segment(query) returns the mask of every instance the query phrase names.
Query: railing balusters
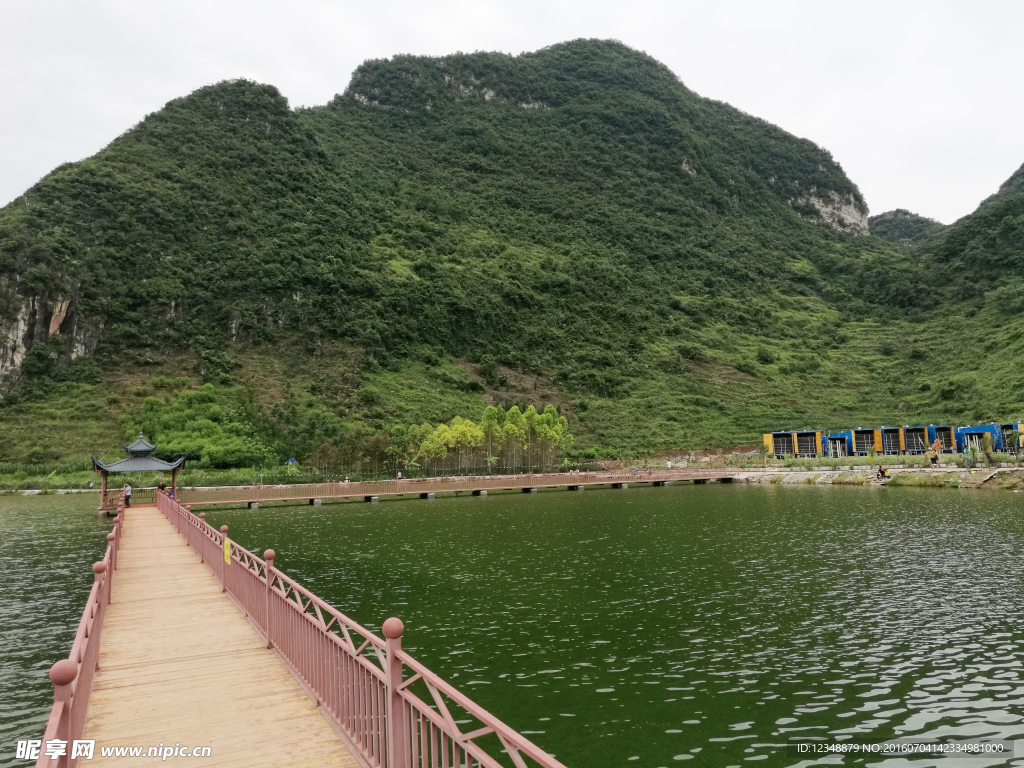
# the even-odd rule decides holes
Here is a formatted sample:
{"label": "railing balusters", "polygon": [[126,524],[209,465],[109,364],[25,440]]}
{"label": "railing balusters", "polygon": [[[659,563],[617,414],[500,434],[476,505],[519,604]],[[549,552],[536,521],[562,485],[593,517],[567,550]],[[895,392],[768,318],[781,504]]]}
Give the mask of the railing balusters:
{"label": "railing balusters", "polygon": [[[219,574],[223,590],[237,602],[264,634],[268,648],[273,648],[312,692],[318,704],[356,746],[364,760],[375,768],[496,768],[502,764],[456,730],[452,730],[431,707],[402,685],[407,667],[472,716],[494,730],[541,768],[565,767],[417,663],[401,649],[402,622],[394,617],[384,623],[382,640],[338,612],[275,567],[275,552],[266,549],[263,560],[229,540],[227,525],[218,532],[206,523],[204,513],[196,517],[176,500],[157,493],[157,507],[172,521],[193,531],[185,539],[215,576]],[[224,563],[224,543],[233,550],[232,563]],[[97,612],[91,633],[102,626],[102,612]],[[327,622],[336,622],[328,631],[317,616],[317,608]],[[523,476],[518,482],[536,483],[535,476]],[[109,588],[109,581],[101,582],[101,572],[97,572],[97,584]],[[316,487],[315,493],[325,496],[330,488]],[[110,552],[108,563],[116,563],[116,551]],[[363,642],[369,643],[363,653],[355,653]],[[354,646],[344,638],[350,632]],[[119,535],[113,541],[115,551]],[[106,601],[98,609],[105,611]]]}
{"label": "railing balusters", "polygon": [[106,536],[107,548],[102,560],[93,565],[94,581],[76,633],[69,658],[58,661],[51,667],[50,678],[54,685],[54,703],[43,736],[44,745],[52,739],[61,739],[67,743],[66,755],[56,758],[48,758],[44,752],[36,763],[37,768],[62,768],[76,764],[70,757],[70,748],[73,741],[83,736],[85,720],[95,674],[99,664],[99,653],[107,607],[110,603],[113,578],[121,536],[124,496],[119,496],[117,516],[114,521],[113,531]]}

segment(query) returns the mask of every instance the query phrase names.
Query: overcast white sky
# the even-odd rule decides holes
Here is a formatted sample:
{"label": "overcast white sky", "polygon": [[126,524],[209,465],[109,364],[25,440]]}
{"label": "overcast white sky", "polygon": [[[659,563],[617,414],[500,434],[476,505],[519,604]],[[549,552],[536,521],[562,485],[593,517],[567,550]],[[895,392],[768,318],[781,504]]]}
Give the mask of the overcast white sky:
{"label": "overcast white sky", "polygon": [[1024,3],[1017,0],[954,2],[791,0],[745,2],[669,0],[557,0],[475,1],[223,0],[0,0],[0,205],[8,203],[59,163],[89,156],[167,101],[218,80],[243,77],[277,85],[293,106],[322,104],[344,89],[354,68],[363,60],[403,53],[441,55],[455,51],[497,50],[516,54],[578,37],[616,38],[665,62],[689,88],[770,121],[831,151],[866,197],[873,214],[901,206],[947,223],[968,213],[1024,162]]}

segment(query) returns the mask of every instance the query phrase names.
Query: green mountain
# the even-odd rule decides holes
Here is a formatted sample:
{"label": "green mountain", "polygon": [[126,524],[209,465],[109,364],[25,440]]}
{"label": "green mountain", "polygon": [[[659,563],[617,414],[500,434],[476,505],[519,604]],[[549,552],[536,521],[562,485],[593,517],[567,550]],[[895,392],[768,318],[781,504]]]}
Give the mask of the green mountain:
{"label": "green mountain", "polygon": [[1024,273],[1024,166],[1020,167],[1000,188],[997,193],[983,201],[976,212],[952,224],[934,246],[925,249],[928,265],[941,274],[941,283],[955,287],[951,292],[952,297],[959,300],[978,299],[986,292],[1000,288],[1002,295],[1019,290]]}
{"label": "green mountain", "polygon": [[181,394],[207,380],[218,387],[201,420],[222,423],[275,456],[377,456],[412,423],[478,417],[485,405],[555,404],[573,427],[578,448],[642,451],[752,444],[765,429],[950,418],[955,412],[1017,406],[960,387],[943,400],[948,368],[937,300],[966,243],[984,288],[998,284],[1020,230],[986,238],[998,214],[993,199],[921,255],[869,235],[866,203],[828,152],[763,121],[689,91],[664,65],[617,42],[579,40],[515,57],[492,53],[370,61],[358,68],[346,90],[324,107],[292,110],[275,87],[242,81],[220,83],[171,102],[85,161],[59,167],[0,212],[0,375],[7,394],[0,415],[0,461],[45,461],[113,451],[125,430],[166,423]]}
{"label": "green mountain", "polygon": [[903,250],[912,250],[926,243],[937,239],[947,227],[935,220],[915,214],[904,209],[897,209],[892,211],[869,217],[869,227],[872,234],[895,245]]}

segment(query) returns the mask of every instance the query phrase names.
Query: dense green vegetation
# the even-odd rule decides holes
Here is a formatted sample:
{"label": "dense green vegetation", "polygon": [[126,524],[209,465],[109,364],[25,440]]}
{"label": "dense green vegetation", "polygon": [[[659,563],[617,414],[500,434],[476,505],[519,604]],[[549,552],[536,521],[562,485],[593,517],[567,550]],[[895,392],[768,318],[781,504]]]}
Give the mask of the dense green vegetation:
{"label": "dense green vegetation", "polygon": [[[338,473],[360,465],[368,449],[362,433],[328,410],[313,411],[307,417],[304,430],[285,430],[280,425],[288,418],[278,412],[278,419],[266,417],[243,388],[221,389],[208,382],[197,390],[184,390],[169,398],[147,397],[140,409],[131,412],[127,420],[131,430],[142,432],[158,443],[158,454],[170,460],[184,454],[200,469],[271,465],[280,456],[294,452],[309,459],[324,473]],[[370,453],[390,472],[403,469],[407,474],[425,468],[433,472],[469,469],[508,472],[555,466],[574,441],[567,422],[551,404],[538,411],[532,404],[524,410],[514,405],[506,411],[503,407],[486,406],[478,423],[459,416],[439,425],[391,423],[386,431],[375,435],[377,444]]]}
{"label": "dense green vegetation", "polygon": [[[478,418],[488,405],[519,411],[553,403],[576,439],[570,457],[751,444],[765,429],[1018,416],[1024,383],[1017,371],[1022,324],[1020,172],[976,213],[914,250],[829,228],[816,201],[844,201],[867,212],[859,192],[825,150],[725,104],[698,97],[661,64],[616,42],[575,41],[517,57],[488,53],[366,62],[345,90],[324,107],[292,110],[274,87],[242,81],[220,83],[171,102],[87,160],[62,166],[0,212],[0,325],[9,330],[31,299],[43,327],[63,301],[70,307],[57,335],[35,343],[0,407],[0,459],[20,463],[80,459],[89,452],[117,455],[120,439],[141,427],[170,435],[166,448],[197,453],[208,466],[339,460],[382,461],[412,425]],[[68,366],[70,350],[97,341],[95,354]]]}
{"label": "dense green vegetation", "polygon": [[897,209],[870,217],[869,222],[871,234],[889,242],[904,250],[910,251],[924,244],[938,239],[947,227],[935,220],[915,214],[904,209]]}
{"label": "dense green vegetation", "polygon": [[980,301],[986,292],[995,291],[988,299],[1004,318],[1017,317],[1024,308],[1024,183],[1024,166],[1020,167],[1000,188],[998,192],[984,201],[973,214],[954,223],[939,242],[924,250],[926,260],[936,266],[943,279],[942,283],[949,286],[948,293],[952,299]]}

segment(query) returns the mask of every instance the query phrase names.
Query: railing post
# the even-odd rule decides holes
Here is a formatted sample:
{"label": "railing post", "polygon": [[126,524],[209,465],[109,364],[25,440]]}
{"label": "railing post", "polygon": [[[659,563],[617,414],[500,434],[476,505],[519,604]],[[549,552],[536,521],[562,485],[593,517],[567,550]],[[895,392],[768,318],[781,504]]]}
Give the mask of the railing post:
{"label": "railing post", "polygon": [[73,740],[71,732],[72,684],[78,674],[78,664],[70,659],[64,659],[54,663],[49,672],[49,676],[55,687],[54,694],[55,704],[63,702],[60,718],[57,727],[55,737],[67,743],[66,754],[58,759],[57,763],[59,767],[70,766],[70,761],[69,757],[71,745]]}
{"label": "railing post", "polygon": [[107,564],[101,561],[94,563],[93,568],[97,590],[97,601],[100,607],[105,611],[105,606],[110,604],[110,597],[111,581],[108,577],[101,591],[100,583],[108,569]]}
{"label": "railing post", "polygon": [[123,513],[119,512],[115,518],[115,527],[114,529],[117,536],[117,544],[119,548],[121,538],[123,534],[124,520]]}
{"label": "railing post", "polygon": [[204,557],[203,539],[205,536],[205,521],[206,513],[204,512],[199,514],[200,522],[199,528],[201,536],[200,537],[199,551],[201,564],[205,562]]}
{"label": "railing post", "polygon": [[112,532],[107,535],[106,539],[111,552],[111,570],[116,570],[117,552],[117,537],[116,533]]}
{"label": "railing post", "polygon": [[[222,592],[226,592],[226,576],[228,568],[230,564],[229,560],[230,556],[228,555],[221,558],[222,562],[221,566],[222,572]],[[224,552],[230,552],[230,546],[227,534],[229,529],[227,525],[222,525],[220,529],[223,538],[222,545]]]}
{"label": "railing post", "polygon": [[194,526],[192,524],[191,505],[185,505],[186,515],[186,522],[188,534],[186,536],[186,540],[191,547],[195,548],[192,542],[192,535]]}
{"label": "railing post", "polygon": [[266,623],[267,648],[272,648],[272,642],[271,629],[272,625],[271,618],[271,609],[274,574],[274,564],[275,552],[272,548],[264,551],[264,557],[266,565],[266,615],[265,619]]}
{"label": "railing post", "polygon": [[382,631],[386,639],[387,688],[386,723],[387,749],[387,768],[406,768],[406,731],[403,702],[399,689],[403,680],[403,666],[398,654],[401,650],[401,636],[404,630],[403,622],[395,616],[385,621]]}

